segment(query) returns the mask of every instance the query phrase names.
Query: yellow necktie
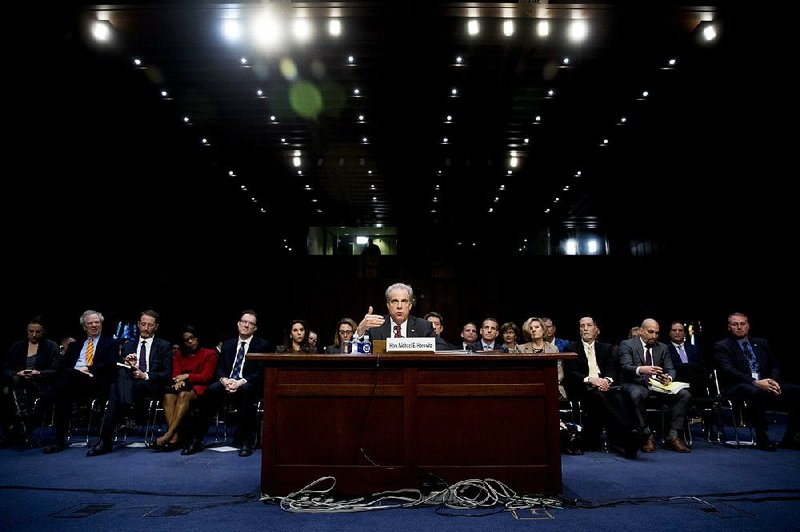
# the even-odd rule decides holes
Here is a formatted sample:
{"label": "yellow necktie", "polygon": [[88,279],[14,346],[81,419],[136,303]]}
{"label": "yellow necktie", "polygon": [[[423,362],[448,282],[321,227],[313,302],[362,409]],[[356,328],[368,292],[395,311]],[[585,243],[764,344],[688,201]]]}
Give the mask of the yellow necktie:
{"label": "yellow necktie", "polygon": [[94,338],[90,337],[86,350],[85,359],[87,366],[91,366],[93,363],[94,347],[93,343],[93,339]]}

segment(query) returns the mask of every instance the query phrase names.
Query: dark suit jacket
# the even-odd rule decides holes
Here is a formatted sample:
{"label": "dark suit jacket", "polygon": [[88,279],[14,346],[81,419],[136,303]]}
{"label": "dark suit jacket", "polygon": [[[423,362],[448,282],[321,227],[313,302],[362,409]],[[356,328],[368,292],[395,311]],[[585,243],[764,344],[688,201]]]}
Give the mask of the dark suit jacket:
{"label": "dark suit jacket", "polygon": [[[166,387],[172,380],[172,371],[173,351],[170,343],[158,337],[154,337],[151,349],[149,364],[147,373],[149,381],[152,387]],[[128,354],[138,354],[141,339],[129,339],[123,346],[120,361],[124,359]]]}
{"label": "dark suit jacket", "polygon": [[461,344],[457,345],[451,344],[444,339],[440,336],[436,334],[435,347],[437,351],[452,350],[461,350],[462,348]]}
{"label": "dark suit jacket", "polygon": [[[640,339],[638,337],[625,340],[620,344],[619,355],[620,375],[623,381],[627,383],[634,383],[646,386],[650,376],[643,376],[635,374],[637,367],[646,365],[645,360],[644,348]],[[675,380],[676,372],[666,344],[657,341],[652,347],[653,365],[659,366]]]}
{"label": "dark suit jacket", "polygon": [[[684,343],[684,351],[686,352],[688,363],[698,364],[704,366],[704,360],[697,347],[688,343]],[[673,344],[670,342],[665,345],[667,345],[673,364],[676,367],[683,363],[677,350]]]}
{"label": "dark suit jacket", "polygon": [[[753,379],[747,358],[736,340],[731,337],[716,343],[714,347],[714,354],[721,390],[724,394],[732,385],[742,383],[751,383]],[[748,340],[759,364],[760,378],[770,378],[780,381],[780,370],[779,363],[766,340],[761,338],[750,337]]]}
{"label": "dark suit jacket", "polygon": [[[59,353],[59,346],[52,340],[44,339],[39,342],[35,364],[35,369],[44,375],[51,375],[55,373],[56,363]],[[28,340],[15,342],[10,349],[4,367],[4,374],[8,377],[12,377],[20,371],[26,369],[27,363],[27,356]]]}
{"label": "dark suit jacket", "polygon": [[[99,378],[107,382],[114,373],[119,356],[119,349],[116,341],[112,338],[101,335],[97,340],[94,351],[93,363],[89,368],[90,373]],[[70,343],[66,351],[59,361],[57,372],[58,378],[68,372],[73,370],[83,348],[86,338]]]}
{"label": "dark suit jacket", "polygon": [[[576,359],[568,360],[564,361],[564,367],[565,379],[564,386],[568,393],[568,396],[579,395],[587,388],[583,381],[589,374],[589,365],[583,342],[571,342],[567,347],[566,352],[574,352],[578,355]],[[619,384],[619,378],[617,374],[615,361],[613,355],[613,346],[607,343],[603,343],[595,341],[594,346],[595,356],[600,372],[600,378],[610,377],[615,384]]]}
{"label": "dark suit jacket", "polygon": [[[236,337],[225,341],[217,361],[217,367],[215,373],[215,380],[225,377],[229,377],[232,372],[240,342],[238,335]],[[246,361],[244,365],[244,369],[242,377],[252,384],[260,386],[263,382],[263,369],[262,365],[252,361]],[[269,345],[265,339],[255,336],[253,336],[247,353],[262,353],[267,352]]]}
{"label": "dark suit jacket", "polygon": [[[483,343],[482,339],[468,345],[468,349],[475,352],[484,350]],[[491,351],[497,351],[505,353],[508,353],[508,348],[501,342],[495,340],[494,345],[494,349]]]}
{"label": "dark suit jacket", "polygon": [[[407,322],[407,330],[406,334],[408,338],[435,337],[435,333],[431,323],[424,319],[418,318],[413,316],[409,316]],[[384,315],[385,321],[382,326],[370,328],[366,332],[369,336],[371,340],[383,340],[392,337],[392,326],[391,315]]]}

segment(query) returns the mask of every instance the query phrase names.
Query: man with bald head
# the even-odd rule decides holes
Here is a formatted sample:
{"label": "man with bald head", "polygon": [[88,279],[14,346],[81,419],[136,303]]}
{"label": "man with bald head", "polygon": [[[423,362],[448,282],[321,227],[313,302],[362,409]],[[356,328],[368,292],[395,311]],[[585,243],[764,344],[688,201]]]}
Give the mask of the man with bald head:
{"label": "man with bald head", "polygon": [[714,352],[720,385],[725,396],[745,401],[747,407],[746,414],[756,431],[756,448],[768,451],[775,451],[775,444],[768,438],[768,424],[765,411],[770,408],[788,411],[787,425],[781,445],[785,448],[800,450],[800,385],[786,381],[780,370],[780,365],[767,340],[750,336],[750,325],[748,316],[738,311],[728,316],[727,322],[729,337],[716,343],[714,347]]}
{"label": "man with bald head", "polygon": [[[628,394],[633,402],[640,431],[650,432],[650,437],[642,448],[643,453],[655,452],[654,440],[645,416],[647,399],[649,395],[648,383],[651,376],[666,384],[675,378],[675,370],[666,344],[657,341],[660,330],[658,322],[653,319],[645,319],[642,323],[639,336],[625,340],[620,344],[619,362],[624,392]],[[678,436],[678,432],[683,429],[687,410],[692,395],[684,388],[676,394],[656,393],[652,395],[656,400],[669,406],[671,410],[670,428],[664,440],[665,447],[676,452],[686,453],[691,451]]]}

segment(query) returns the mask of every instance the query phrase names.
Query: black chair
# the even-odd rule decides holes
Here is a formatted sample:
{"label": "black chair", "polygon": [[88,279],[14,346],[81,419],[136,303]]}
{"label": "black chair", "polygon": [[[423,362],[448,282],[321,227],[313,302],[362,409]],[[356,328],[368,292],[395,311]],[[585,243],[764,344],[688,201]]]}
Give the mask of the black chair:
{"label": "black chair", "polygon": [[[720,393],[719,412],[719,418],[718,423],[721,430],[718,436],[718,443],[729,447],[740,448],[752,447],[756,445],[755,432],[752,426],[747,420],[745,414],[747,407],[746,400],[729,397],[723,397]],[[730,425],[734,436],[734,440],[725,440],[725,430],[727,425]],[[719,391],[719,387],[717,373],[715,368],[713,372],[714,382]],[[740,434],[744,431],[744,437]]]}

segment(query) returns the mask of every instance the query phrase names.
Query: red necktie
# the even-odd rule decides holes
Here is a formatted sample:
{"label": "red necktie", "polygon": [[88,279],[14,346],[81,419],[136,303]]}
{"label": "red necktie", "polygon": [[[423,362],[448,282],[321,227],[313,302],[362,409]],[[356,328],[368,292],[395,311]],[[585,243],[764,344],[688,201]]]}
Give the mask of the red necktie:
{"label": "red necktie", "polygon": [[394,328],[394,337],[397,338],[402,338],[402,336],[401,325],[395,325]]}

